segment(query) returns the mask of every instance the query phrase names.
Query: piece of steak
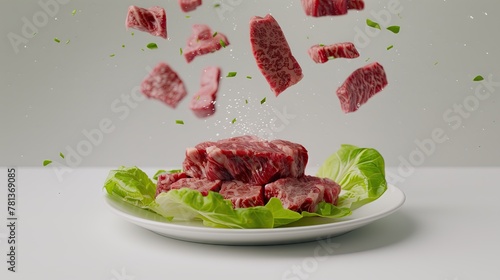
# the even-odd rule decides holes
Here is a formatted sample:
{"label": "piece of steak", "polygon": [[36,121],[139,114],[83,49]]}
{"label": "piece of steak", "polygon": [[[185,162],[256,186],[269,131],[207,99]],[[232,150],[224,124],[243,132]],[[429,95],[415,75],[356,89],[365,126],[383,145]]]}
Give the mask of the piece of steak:
{"label": "piece of steak", "polygon": [[219,192],[222,182],[219,180],[211,180],[196,178],[181,178],[175,182],[170,185],[170,190],[185,188],[193,189],[198,191],[204,196],[208,195],[208,191]]}
{"label": "piece of steak", "polygon": [[183,12],[187,12],[195,10],[197,7],[202,5],[202,0],[178,0],[178,2]]}
{"label": "piece of steak", "polygon": [[370,98],[382,90],[388,83],[385,71],[382,65],[377,62],[373,62],[354,71],[337,90],[336,93],[340,101],[341,107],[344,113],[354,112],[362,105],[367,102]]}
{"label": "piece of steak", "polygon": [[325,63],[331,59],[342,58],[346,58],[351,59],[359,57],[359,54],[353,43],[349,42],[345,42],[343,43],[339,43],[328,45],[314,45],[309,48],[308,53],[312,60],[317,63]]}
{"label": "piece of steak", "polygon": [[237,180],[247,183],[262,185],[282,177],[295,176],[302,176],[307,162],[307,151],[303,146],[289,142],[270,142],[254,136],[240,136],[221,140],[214,142],[203,142],[192,148],[186,149],[186,157],[183,163],[183,170],[190,176],[198,178],[206,178],[212,180],[222,180],[226,181]]}
{"label": "piece of steak", "polygon": [[252,51],[258,67],[269,84],[271,89],[277,96],[289,87],[299,82],[303,77],[302,69],[293,55],[283,32],[277,21],[269,14],[264,17],[254,16],[250,21],[250,38]]}
{"label": "piece of steak", "polygon": [[348,0],[301,0],[303,8],[306,14],[306,15],[316,17],[327,16],[342,15],[347,14],[348,10]]}
{"label": "piece of steak", "polygon": [[184,48],[183,53],[186,60],[189,63],[194,60],[195,57],[217,51],[224,47],[228,46],[230,44],[226,36],[220,32],[214,33],[208,25],[202,24],[194,24],[192,27],[192,35],[188,38],[186,47]]}
{"label": "piece of steak", "polygon": [[195,94],[191,100],[189,107],[197,117],[202,118],[207,117],[215,113],[215,108],[216,96],[218,89],[220,76],[220,72],[221,72],[219,67],[208,67],[203,70],[201,79],[201,83],[199,91]]}
{"label": "piece of steak", "polygon": [[183,82],[175,71],[168,65],[166,63],[160,62],[145,79],[141,82],[141,91],[149,98],[160,100],[170,107],[175,108],[178,104],[187,94],[185,86]]}
{"label": "piece of steak", "polygon": [[300,144],[291,142],[290,141],[278,139],[279,140],[272,140],[271,143],[275,145],[286,154],[292,158],[292,162],[290,168],[285,168],[287,169],[282,170],[280,177],[299,177],[303,176],[308,160],[308,152],[305,147]]}
{"label": "piece of steak", "polygon": [[187,177],[186,173],[182,172],[177,172],[179,173],[164,173],[159,175],[157,181],[156,196],[160,193],[169,191],[170,189],[171,184],[183,178],[187,178]]}
{"label": "piece of steak", "polygon": [[244,183],[240,181],[223,181],[219,193],[226,199],[231,200],[234,208],[244,208],[258,206],[264,206],[264,189],[261,185],[250,184]]}
{"label": "piece of steak", "polygon": [[161,37],[166,39],[167,35],[166,14],[164,9],[158,6],[155,6],[147,9],[136,6],[129,6],[125,24],[126,28],[132,28],[152,34],[150,35]]}
{"label": "piece of steak", "polygon": [[329,179],[320,178],[312,176],[306,176],[299,178],[283,178],[275,181],[264,186],[264,190],[266,201],[273,197],[279,198],[283,205],[283,207],[293,211],[302,212],[302,211],[315,212],[319,203],[323,201],[334,204],[336,203],[340,190],[340,186],[333,181]]}

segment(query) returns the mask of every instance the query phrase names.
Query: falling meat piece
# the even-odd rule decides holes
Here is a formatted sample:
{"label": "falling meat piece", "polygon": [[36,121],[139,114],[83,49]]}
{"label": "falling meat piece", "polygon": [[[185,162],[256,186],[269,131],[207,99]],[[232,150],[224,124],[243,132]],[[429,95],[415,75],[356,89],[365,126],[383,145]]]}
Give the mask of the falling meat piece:
{"label": "falling meat piece", "polygon": [[318,17],[327,16],[334,16],[347,14],[350,9],[360,10],[364,9],[364,0],[301,0],[303,9],[308,16]]}
{"label": "falling meat piece", "polygon": [[135,6],[129,6],[126,20],[125,24],[127,28],[131,28],[146,32],[154,36],[162,37],[166,39],[167,37],[166,14],[164,9],[158,6],[155,6],[148,9]]}
{"label": "falling meat piece", "polygon": [[215,106],[216,96],[218,89],[220,73],[220,68],[216,67],[208,67],[203,70],[201,81],[201,85],[199,90],[193,97],[190,103],[189,107],[194,113],[197,117],[202,118],[207,117],[215,113]]}
{"label": "falling meat piece", "polygon": [[181,178],[175,182],[170,185],[170,190],[178,189],[187,188],[199,191],[203,196],[209,195],[208,194],[209,191],[215,192],[219,192],[222,181],[216,180],[211,181],[206,179],[192,178]]}
{"label": "falling meat piece", "polygon": [[328,61],[333,58],[348,58],[350,59],[359,57],[359,54],[353,43],[349,42],[343,43],[338,43],[325,46],[323,45],[314,45],[309,48],[308,53],[312,60],[317,63],[324,63]]}
{"label": "falling meat piece", "polygon": [[177,172],[179,173],[164,173],[159,175],[157,181],[156,196],[162,192],[166,192],[170,190],[170,187],[172,183],[174,183],[180,179],[184,178],[188,178],[187,177],[186,173],[182,172]]}
{"label": "falling meat piece", "polygon": [[313,212],[317,210],[318,203],[324,201],[329,203],[336,204],[337,199],[341,189],[339,185],[330,179],[311,176],[306,176],[299,178],[282,178],[275,181],[264,186],[264,192],[266,200],[268,200],[273,197],[280,199],[284,208],[294,211],[300,212],[304,211]]}
{"label": "falling meat piece", "polygon": [[141,84],[141,91],[149,98],[160,100],[170,107],[175,108],[178,104],[187,94],[187,92],[183,82],[175,71],[169,67],[166,63],[160,62],[144,80]]}
{"label": "falling meat piece", "polygon": [[183,12],[187,12],[195,10],[197,7],[202,5],[202,0],[178,0],[178,2]]}
{"label": "falling meat piece", "polygon": [[254,56],[258,67],[266,79],[275,95],[277,96],[289,87],[299,82],[303,77],[302,69],[293,55],[282,30],[279,23],[269,14],[264,17],[254,16],[250,21],[250,38],[252,50]]}
{"label": "falling meat piece", "polygon": [[212,31],[208,25],[200,24],[196,24],[192,26],[192,35],[188,38],[186,47],[184,48],[183,53],[186,60],[189,64],[196,56],[212,53],[230,44],[226,36],[219,32],[216,33]]}
{"label": "falling meat piece", "polygon": [[244,183],[240,181],[223,181],[219,193],[226,199],[230,200],[232,203],[234,208],[244,208],[257,206],[261,206],[265,205],[264,200],[264,191],[263,187],[259,185],[251,184]]}
{"label": "falling meat piece", "polygon": [[383,66],[376,62],[367,65],[354,71],[337,90],[337,95],[340,101],[341,107],[344,113],[354,112],[362,105],[368,101],[372,96],[379,92],[388,84],[386,74]]}

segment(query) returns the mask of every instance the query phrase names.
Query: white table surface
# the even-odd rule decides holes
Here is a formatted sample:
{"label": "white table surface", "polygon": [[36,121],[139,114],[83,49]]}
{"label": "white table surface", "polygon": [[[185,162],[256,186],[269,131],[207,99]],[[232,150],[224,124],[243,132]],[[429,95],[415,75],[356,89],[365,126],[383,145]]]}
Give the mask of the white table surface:
{"label": "white table surface", "polygon": [[[2,261],[0,279],[112,279],[116,280],[169,279],[280,279],[434,279],[439,280],[500,279],[500,208],[498,207],[500,168],[420,168],[398,185],[408,197],[399,211],[374,223],[341,236],[325,240],[298,244],[273,246],[222,246],[192,243],[166,238],[124,221],[110,211],[103,201],[102,185],[110,168],[75,169],[59,182],[53,168],[22,168],[18,169],[17,214],[17,273],[8,272],[6,263]],[[7,252],[7,230],[3,225],[0,229],[0,249],[5,260]],[[6,187],[0,189],[0,208],[6,224]],[[0,181],[6,182],[8,168],[0,168]],[[326,255],[320,258],[315,252],[319,246]]]}

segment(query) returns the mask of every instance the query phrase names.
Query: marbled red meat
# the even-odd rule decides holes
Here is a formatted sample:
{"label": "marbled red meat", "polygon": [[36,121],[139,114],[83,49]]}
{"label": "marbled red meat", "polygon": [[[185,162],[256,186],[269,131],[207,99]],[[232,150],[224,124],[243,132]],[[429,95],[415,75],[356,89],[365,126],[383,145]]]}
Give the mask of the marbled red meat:
{"label": "marbled red meat", "polygon": [[183,82],[175,71],[168,65],[166,63],[160,62],[144,80],[141,84],[141,91],[149,98],[153,98],[163,102],[174,109],[178,104],[187,94],[187,92]]}
{"label": "marbled red meat", "polygon": [[218,180],[211,180],[196,178],[181,178],[175,182],[170,185],[170,190],[185,188],[193,189],[198,191],[204,196],[208,195],[209,191],[215,192],[219,192],[222,182]]}
{"label": "marbled red meat", "polygon": [[170,190],[170,185],[178,180],[183,178],[187,178],[187,177],[186,173],[182,172],[177,172],[179,173],[164,173],[159,175],[157,180],[156,197],[159,193],[164,192],[166,192]]}
{"label": "marbled red meat", "polygon": [[[287,144],[285,149],[282,142],[281,148],[271,141],[266,141],[254,136],[241,136],[220,140],[216,142],[203,142],[192,148],[186,149],[186,157],[183,163],[183,169],[189,176],[202,178],[206,178],[212,180],[236,180],[259,185],[265,184],[284,176],[292,176],[292,174],[299,176],[304,173],[304,169],[307,161],[307,151],[301,146]],[[301,162],[293,162],[296,158]],[[290,148],[290,151],[282,151]],[[291,150],[296,148],[298,151]]]}
{"label": "marbled red meat", "polygon": [[273,197],[280,199],[284,208],[299,212],[305,211],[312,212],[316,212],[318,203],[324,201],[329,203],[336,204],[337,199],[340,192],[340,186],[330,179],[311,176],[306,176],[298,178],[282,178],[265,185],[264,192],[266,200],[268,200]]}
{"label": "marbled red meat", "polygon": [[342,58],[348,58],[350,59],[359,57],[359,54],[353,43],[349,42],[345,42],[343,43],[339,43],[328,45],[314,45],[309,48],[308,53],[312,60],[317,63],[325,63],[331,59]]}
{"label": "marbled red meat", "polygon": [[161,37],[166,39],[167,35],[166,14],[164,9],[158,6],[155,6],[147,9],[136,6],[129,6],[125,24],[127,28],[133,28],[142,31],[147,32],[151,35]]}
{"label": "marbled red meat", "polygon": [[187,12],[195,10],[197,7],[202,5],[202,0],[178,0],[178,2],[183,12]]}
{"label": "marbled red meat", "polygon": [[188,38],[186,47],[183,49],[183,53],[186,60],[189,63],[194,60],[195,57],[217,51],[224,47],[228,46],[230,44],[226,36],[220,32],[214,33],[208,25],[202,24],[194,24],[192,27],[192,35]]}
{"label": "marbled red meat", "polygon": [[301,0],[302,6],[306,14],[306,15],[315,17],[330,16],[334,16],[347,14],[350,9],[360,10],[364,9],[364,0]]}
{"label": "marbled red meat", "polygon": [[240,181],[223,181],[219,193],[226,199],[231,200],[234,208],[244,208],[257,206],[261,206],[265,205],[263,187],[259,185],[251,184],[244,183]]}
{"label": "marbled red meat", "polygon": [[195,94],[191,100],[189,107],[197,117],[202,118],[207,117],[215,113],[215,105],[217,92],[218,90],[220,74],[220,68],[216,67],[207,67],[202,71],[201,83],[199,91]]}
{"label": "marbled red meat", "polygon": [[300,144],[285,140],[272,140],[271,143],[275,145],[286,154],[292,158],[292,162],[289,169],[288,167],[280,172],[280,177],[300,177],[304,175],[305,168],[307,164],[308,160],[308,152],[305,147]]}
{"label": "marbled red meat", "polygon": [[270,86],[275,95],[277,96],[289,87],[299,82],[303,77],[302,69],[293,55],[283,32],[279,24],[270,14],[263,17],[254,16],[250,21],[250,38],[252,51],[258,67]]}
{"label": "marbled red meat", "polygon": [[382,90],[388,83],[385,71],[382,65],[377,62],[373,62],[354,71],[337,90],[337,95],[340,101],[343,112],[347,113],[356,111],[360,106],[364,104],[373,96]]}

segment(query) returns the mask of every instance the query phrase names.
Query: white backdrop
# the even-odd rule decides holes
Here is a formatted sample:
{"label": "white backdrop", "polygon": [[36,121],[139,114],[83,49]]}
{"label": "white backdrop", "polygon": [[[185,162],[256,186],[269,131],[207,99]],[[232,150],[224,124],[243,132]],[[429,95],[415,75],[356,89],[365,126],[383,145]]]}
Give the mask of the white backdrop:
{"label": "white backdrop", "polygon": [[[500,42],[497,29],[500,24],[500,1],[422,1],[400,0],[381,1],[367,0],[364,11],[351,11],[345,16],[314,18],[305,16],[299,1],[206,1],[195,11],[186,14],[181,11],[176,1],[94,1],[42,0],[38,1],[2,1],[3,7],[0,12],[0,85],[0,165],[41,166],[44,159],[50,159],[54,168],[69,167],[135,165],[142,167],[180,166],[185,148],[203,141],[244,134],[254,134],[269,138],[282,138],[303,144],[310,151],[310,166],[317,166],[343,143],[376,148],[381,152],[389,166],[407,168],[422,166],[498,166],[500,162],[499,140]],[[250,50],[248,20],[255,15],[263,16],[270,12],[281,25],[293,52],[304,72],[303,80],[276,97],[259,71]],[[353,70],[374,61],[381,62],[387,73],[389,85],[355,113],[343,114],[335,90]],[[189,94],[175,110],[155,100],[144,99],[138,92],[138,86],[147,73],[160,61],[168,62],[184,80]],[[236,77],[222,79],[218,95],[216,115],[200,120],[187,108],[190,98],[199,88],[201,69],[210,65],[221,66],[224,76],[232,70],[238,73]],[[206,23],[214,30],[227,35],[231,45],[221,51],[198,58],[188,65],[180,54],[194,23]],[[167,10],[168,39],[164,40],[136,30],[126,30],[124,23],[128,5],[150,6],[159,5]],[[361,57],[351,60],[340,59],[316,65],[306,54],[312,44],[328,44],[346,41],[355,42]],[[378,22],[383,30],[372,29],[365,24],[367,17]],[[394,34],[383,28],[392,25],[401,26],[400,34]],[[156,42],[159,49],[151,50],[145,47],[150,42]],[[485,78],[482,82],[472,81],[478,74]],[[184,125],[174,124],[177,119],[184,120]],[[266,104],[259,103],[265,96]],[[66,159],[58,157],[61,151]]]}

